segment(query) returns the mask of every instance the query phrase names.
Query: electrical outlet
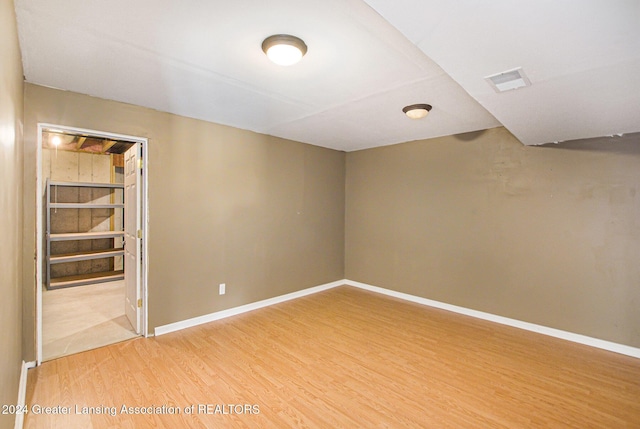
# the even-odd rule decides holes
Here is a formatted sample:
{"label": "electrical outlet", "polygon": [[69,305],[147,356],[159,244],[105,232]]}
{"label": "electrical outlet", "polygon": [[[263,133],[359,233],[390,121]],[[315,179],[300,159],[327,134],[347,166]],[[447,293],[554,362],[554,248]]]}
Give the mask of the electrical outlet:
{"label": "electrical outlet", "polygon": [[219,286],[219,295],[224,295],[226,292],[226,285],[225,283],[221,283]]}

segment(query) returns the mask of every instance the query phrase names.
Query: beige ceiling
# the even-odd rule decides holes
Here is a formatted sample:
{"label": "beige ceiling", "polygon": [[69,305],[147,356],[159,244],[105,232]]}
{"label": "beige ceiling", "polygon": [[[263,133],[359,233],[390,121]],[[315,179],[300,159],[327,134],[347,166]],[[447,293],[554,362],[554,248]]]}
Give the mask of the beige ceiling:
{"label": "beige ceiling", "polygon": [[[198,1],[118,0],[95,2],[80,0],[15,0],[25,76],[28,82],[69,90],[345,151],[472,131],[504,125],[526,145],[640,131],[640,1],[513,1],[345,0]],[[261,50],[262,40],[275,33],[288,33],[303,38],[310,49],[299,64],[285,68],[270,63]],[[505,93],[496,94],[483,77],[522,65],[533,86]],[[434,108],[427,118],[417,121],[408,119],[401,111],[405,104],[430,103]]]}

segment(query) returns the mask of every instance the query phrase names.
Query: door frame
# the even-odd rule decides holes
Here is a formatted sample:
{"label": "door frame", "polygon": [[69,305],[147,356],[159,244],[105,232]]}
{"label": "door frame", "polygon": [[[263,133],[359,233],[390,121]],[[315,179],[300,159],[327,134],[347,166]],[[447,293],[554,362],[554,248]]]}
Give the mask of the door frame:
{"label": "door frame", "polygon": [[42,320],[43,316],[42,299],[44,251],[43,244],[43,201],[42,146],[43,142],[42,138],[44,130],[57,130],[104,138],[129,141],[133,143],[140,143],[142,160],[142,186],[139,204],[142,234],[141,247],[143,254],[140,270],[140,294],[142,298],[141,317],[141,328],[142,336],[148,337],[148,290],[147,286],[148,272],[148,251],[147,247],[149,230],[148,219],[148,139],[140,137],[48,123],[37,123],[36,173],[36,271],[36,355],[36,365],[40,365],[43,359],[42,340]]}

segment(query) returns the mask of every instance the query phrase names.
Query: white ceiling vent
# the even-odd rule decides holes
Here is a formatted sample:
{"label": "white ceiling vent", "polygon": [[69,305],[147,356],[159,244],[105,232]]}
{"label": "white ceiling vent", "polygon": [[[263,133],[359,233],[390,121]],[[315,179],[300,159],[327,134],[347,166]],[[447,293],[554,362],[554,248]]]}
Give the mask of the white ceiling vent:
{"label": "white ceiling vent", "polygon": [[521,67],[520,67],[506,71],[486,77],[485,78],[497,93],[520,88],[530,86],[531,82],[525,74]]}

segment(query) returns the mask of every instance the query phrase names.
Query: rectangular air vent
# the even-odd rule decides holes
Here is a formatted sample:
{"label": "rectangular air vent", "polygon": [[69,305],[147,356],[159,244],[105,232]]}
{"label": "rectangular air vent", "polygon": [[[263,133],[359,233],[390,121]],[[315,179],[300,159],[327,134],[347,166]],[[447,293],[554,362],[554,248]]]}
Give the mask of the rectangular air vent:
{"label": "rectangular air vent", "polygon": [[525,74],[521,67],[520,67],[506,71],[486,77],[485,78],[497,93],[520,88],[530,86],[531,82]]}

